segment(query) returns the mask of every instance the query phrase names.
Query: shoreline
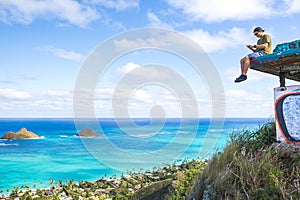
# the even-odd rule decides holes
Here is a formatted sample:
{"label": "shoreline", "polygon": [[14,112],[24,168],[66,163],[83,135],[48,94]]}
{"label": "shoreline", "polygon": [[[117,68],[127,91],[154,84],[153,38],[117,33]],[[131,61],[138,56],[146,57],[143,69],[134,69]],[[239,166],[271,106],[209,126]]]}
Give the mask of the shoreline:
{"label": "shoreline", "polygon": [[191,160],[184,160],[179,164],[166,164],[162,167],[153,167],[152,171],[148,170],[139,172],[130,171],[126,174],[121,174],[121,176],[114,175],[107,179],[103,177],[95,181],[82,181],[76,182],[73,180],[68,180],[64,181],[60,180],[56,183],[53,179],[49,179],[50,186],[45,188],[31,188],[28,186],[16,187],[11,191],[5,194],[0,192],[0,199],[17,198],[21,197],[22,198],[28,197],[37,198],[47,197],[48,198],[52,197],[67,198],[71,196],[73,199],[76,195],[79,199],[88,197],[93,199],[107,199],[122,195],[125,197],[132,197],[144,188],[155,185],[161,185],[154,188],[170,186],[173,182],[179,180],[178,176],[191,171],[196,172],[202,171],[207,166],[208,160],[193,159]]}
{"label": "shoreline", "polygon": [[[55,137],[56,139],[56,135],[65,135],[69,134],[70,126],[71,128],[73,127],[73,123],[70,123],[62,124],[68,128],[64,129],[61,129],[60,126],[56,126],[55,127],[54,131],[52,131],[53,127],[53,124],[50,125],[52,126],[46,126],[48,127],[44,128],[44,124],[38,123],[36,123],[34,128],[39,128],[40,132],[46,131],[47,136],[45,135],[47,140],[50,138],[51,141]],[[234,128],[231,127],[235,127],[245,123],[243,119],[239,118],[232,121],[229,121],[230,125],[229,128],[223,129],[221,130],[225,132],[224,137],[227,133],[228,132],[233,132],[230,130]],[[76,173],[78,171],[74,170],[74,172],[69,180],[74,179],[79,182],[82,180],[89,180],[84,182],[95,182],[100,179],[97,178],[96,179],[94,178],[98,176],[97,175],[92,177],[86,177],[86,178],[82,176],[78,179],[79,175],[77,178]],[[56,144],[68,144],[64,147],[69,147],[69,142],[69,141],[74,143],[72,143],[73,145],[77,144],[77,140],[72,140],[74,139],[71,140],[62,140],[64,142],[59,142],[61,141],[59,140],[56,141],[60,141]],[[9,184],[10,190],[16,183],[21,186],[22,182],[20,182],[8,181],[7,184],[4,185],[8,186]],[[254,123],[255,129],[257,128],[257,124],[259,124],[262,122],[256,122],[256,120],[250,120],[249,125],[245,125],[248,126],[252,127]],[[57,180],[61,179],[64,180],[64,178],[63,176],[59,177],[55,176],[51,176],[54,177],[56,181]],[[48,184],[39,185],[38,186],[40,189],[48,186]],[[33,185],[33,183],[31,182],[25,182],[26,179],[23,179],[24,183],[29,185]],[[106,172],[100,172],[100,173],[98,177],[100,178]],[[46,176],[46,178],[42,180],[42,182],[47,183],[48,178]],[[107,174],[114,176],[112,175],[116,172],[115,171],[111,171],[111,174],[110,172]],[[206,130],[206,123],[202,126],[203,130]],[[20,161],[18,157],[17,159],[14,160],[14,162],[18,162]],[[32,125],[31,121],[25,122],[28,123],[30,122],[29,126],[30,125]],[[8,156],[6,160],[11,160],[10,156],[9,158]],[[220,151],[219,147],[215,149],[218,151]],[[86,151],[82,151],[81,153],[85,153],[83,154],[84,156]],[[24,160],[29,164],[30,164],[25,158]],[[46,149],[43,151],[48,152],[49,150],[47,149],[46,151]],[[68,161],[73,162],[72,158]],[[61,156],[64,160],[65,162],[65,158],[63,158],[65,156]],[[61,120],[57,120],[58,123],[59,121],[59,125]],[[52,133],[52,132],[56,134],[50,135],[49,133],[53,134]],[[27,142],[21,142],[23,143],[30,144]],[[173,127],[172,123],[171,125],[170,123],[170,127]],[[191,156],[191,161],[193,157],[194,156]],[[12,150],[16,150],[13,148],[12,146]],[[150,172],[152,167],[148,167],[150,168]],[[190,153],[194,152],[192,151],[192,149]],[[41,155],[43,156],[44,154],[42,153]],[[61,132],[57,132],[58,129],[59,131]],[[87,161],[90,161],[88,158]],[[46,163],[48,162],[45,159]],[[61,131],[59,130],[63,130],[65,131]],[[68,143],[66,142],[64,141],[68,141]],[[38,181],[38,183],[42,183],[40,182]],[[177,132],[173,133],[176,134],[176,133]],[[202,141],[201,139],[200,143]],[[266,120],[265,118],[264,121]],[[234,123],[237,122],[239,123]],[[30,176],[33,177],[35,176]]]}

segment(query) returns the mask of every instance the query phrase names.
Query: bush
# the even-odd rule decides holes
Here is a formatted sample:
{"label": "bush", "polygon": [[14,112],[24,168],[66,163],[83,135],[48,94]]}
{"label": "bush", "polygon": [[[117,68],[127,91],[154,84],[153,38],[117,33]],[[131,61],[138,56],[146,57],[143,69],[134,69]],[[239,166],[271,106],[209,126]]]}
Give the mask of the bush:
{"label": "bush", "polygon": [[[229,143],[222,153],[215,154],[193,188],[193,192],[190,196],[199,199],[300,199],[300,191],[299,182],[300,178],[299,161],[300,160],[299,153],[295,154],[283,152],[283,149],[278,148],[276,143],[276,130],[274,121],[264,125],[257,131],[252,132],[248,131],[233,134]],[[298,186],[294,183],[298,181]]]}

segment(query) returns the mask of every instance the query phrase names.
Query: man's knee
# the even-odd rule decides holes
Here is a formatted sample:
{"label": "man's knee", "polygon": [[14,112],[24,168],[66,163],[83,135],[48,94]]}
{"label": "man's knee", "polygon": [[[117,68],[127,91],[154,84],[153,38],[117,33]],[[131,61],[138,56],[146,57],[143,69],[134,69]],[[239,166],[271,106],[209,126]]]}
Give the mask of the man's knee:
{"label": "man's knee", "polygon": [[240,62],[244,62],[250,59],[248,58],[250,57],[246,56],[244,57],[240,60]]}

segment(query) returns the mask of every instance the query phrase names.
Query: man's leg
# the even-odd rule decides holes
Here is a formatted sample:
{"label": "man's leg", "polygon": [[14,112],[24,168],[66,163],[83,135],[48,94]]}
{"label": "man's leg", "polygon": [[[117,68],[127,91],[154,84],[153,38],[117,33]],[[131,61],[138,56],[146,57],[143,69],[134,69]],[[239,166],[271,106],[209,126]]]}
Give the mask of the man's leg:
{"label": "man's leg", "polygon": [[249,56],[245,56],[242,60],[243,60],[243,64],[241,66],[241,73],[244,75],[246,75],[250,65],[250,57]]}
{"label": "man's leg", "polygon": [[241,75],[237,78],[236,78],[235,82],[241,82],[247,79],[247,76],[246,76],[248,69],[250,65],[250,57],[248,56],[246,56],[240,60],[241,71]]}

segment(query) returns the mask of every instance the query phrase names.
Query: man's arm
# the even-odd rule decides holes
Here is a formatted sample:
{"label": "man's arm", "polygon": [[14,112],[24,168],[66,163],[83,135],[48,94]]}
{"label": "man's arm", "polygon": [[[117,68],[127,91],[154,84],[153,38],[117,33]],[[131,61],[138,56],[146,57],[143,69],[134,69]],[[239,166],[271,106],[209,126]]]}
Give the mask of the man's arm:
{"label": "man's arm", "polygon": [[267,43],[256,45],[247,45],[248,48],[254,52],[261,50],[262,50],[268,47],[268,43],[266,42]]}
{"label": "man's arm", "polygon": [[268,47],[268,43],[267,42],[263,44],[256,45],[256,49],[262,50]]}
{"label": "man's arm", "polygon": [[255,48],[255,45],[246,45],[248,48],[254,52],[256,52],[257,48]]}

